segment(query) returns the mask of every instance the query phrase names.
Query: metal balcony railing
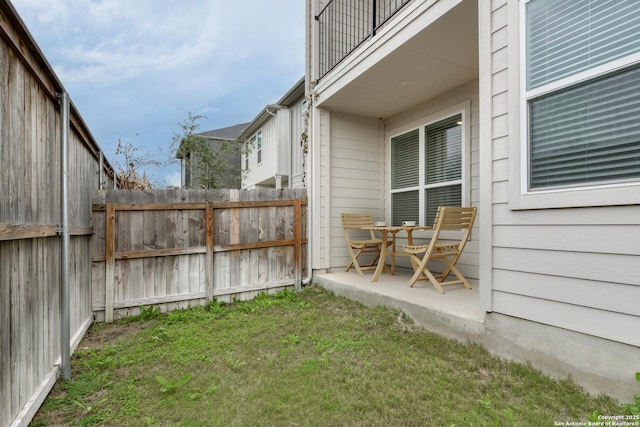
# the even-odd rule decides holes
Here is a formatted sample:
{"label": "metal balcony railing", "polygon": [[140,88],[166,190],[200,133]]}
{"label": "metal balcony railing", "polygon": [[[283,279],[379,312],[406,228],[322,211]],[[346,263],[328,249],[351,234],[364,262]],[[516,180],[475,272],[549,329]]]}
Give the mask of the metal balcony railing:
{"label": "metal balcony railing", "polygon": [[321,78],[338,64],[363,42],[369,38],[373,37],[378,29],[411,0],[330,0],[315,18],[319,25],[319,78]]}

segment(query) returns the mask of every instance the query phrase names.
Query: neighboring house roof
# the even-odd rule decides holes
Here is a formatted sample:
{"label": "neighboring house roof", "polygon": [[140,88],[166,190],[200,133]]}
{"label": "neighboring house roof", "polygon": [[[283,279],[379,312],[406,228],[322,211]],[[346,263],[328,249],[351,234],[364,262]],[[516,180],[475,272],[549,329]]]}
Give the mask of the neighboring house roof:
{"label": "neighboring house roof", "polygon": [[238,136],[238,140],[245,140],[252,136],[272,115],[268,112],[269,108],[276,109],[282,106],[290,106],[304,96],[305,85],[304,87],[305,77],[302,77],[288,92],[284,94],[280,100],[278,100],[276,104],[271,104],[264,107],[259,113]]}
{"label": "neighboring house roof", "polygon": [[250,123],[243,123],[223,128],[204,132],[197,134],[211,139],[230,140],[236,140],[241,133],[248,127]]}
{"label": "neighboring house roof", "polygon": [[[204,137],[211,140],[228,140],[232,141],[238,139],[241,134],[251,123],[242,123],[231,126],[223,128],[197,133],[196,135]],[[183,158],[182,147],[183,142],[181,141],[178,149],[176,152],[176,158]]]}

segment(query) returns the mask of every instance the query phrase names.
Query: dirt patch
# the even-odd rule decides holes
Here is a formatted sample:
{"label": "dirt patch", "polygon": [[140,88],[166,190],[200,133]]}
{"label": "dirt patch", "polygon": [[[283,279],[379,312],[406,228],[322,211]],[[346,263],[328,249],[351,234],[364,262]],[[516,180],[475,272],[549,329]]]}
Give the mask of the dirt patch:
{"label": "dirt patch", "polygon": [[99,323],[93,324],[83,338],[78,348],[81,349],[94,349],[103,347],[105,344],[114,343],[120,339],[132,335],[134,335],[150,326],[150,322],[132,322],[128,323],[113,323],[109,324],[103,323]]}

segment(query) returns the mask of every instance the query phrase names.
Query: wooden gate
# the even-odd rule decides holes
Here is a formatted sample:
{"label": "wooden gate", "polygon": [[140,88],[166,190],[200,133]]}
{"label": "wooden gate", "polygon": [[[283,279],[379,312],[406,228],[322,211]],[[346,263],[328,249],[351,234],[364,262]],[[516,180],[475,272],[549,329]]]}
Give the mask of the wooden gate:
{"label": "wooden gate", "polygon": [[98,320],[112,321],[114,317],[138,313],[140,306],[159,305],[163,311],[203,304],[214,298],[229,302],[234,299],[249,299],[261,291],[300,285],[305,271],[306,237],[306,193],[302,190],[179,190],[154,191],[106,190],[98,193],[94,199],[93,310]]}

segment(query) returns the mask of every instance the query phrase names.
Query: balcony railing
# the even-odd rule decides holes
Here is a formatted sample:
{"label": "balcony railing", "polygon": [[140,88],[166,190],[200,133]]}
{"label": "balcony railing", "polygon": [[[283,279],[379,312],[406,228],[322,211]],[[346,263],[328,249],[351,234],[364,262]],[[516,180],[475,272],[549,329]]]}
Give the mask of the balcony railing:
{"label": "balcony railing", "polygon": [[315,18],[319,24],[319,78],[321,78],[338,64],[364,41],[374,36],[379,28],[383,25],[397,12],[412,0],[330,0]]}

